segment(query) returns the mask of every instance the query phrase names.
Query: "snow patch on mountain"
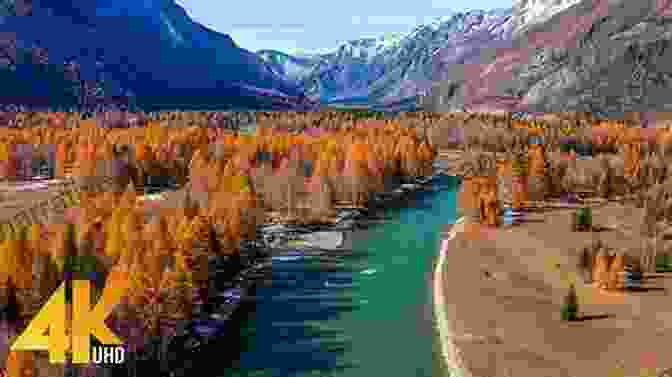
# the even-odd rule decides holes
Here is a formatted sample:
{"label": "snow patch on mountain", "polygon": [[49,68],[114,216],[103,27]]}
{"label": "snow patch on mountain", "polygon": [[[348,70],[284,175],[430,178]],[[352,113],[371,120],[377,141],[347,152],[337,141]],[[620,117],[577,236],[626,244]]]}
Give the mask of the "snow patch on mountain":
{"label": "snow patch on mountain", "polygon": [[169,19],[165,14],[164,12],[160,12],[159,14],[162,21],[168,30],[170,34],[173,38],[173,40],[181,44],[184,43],[184,39],[181,34],[177,31]]}
{"label": "snow patch on mountain", "polygon": [[513,32],[514,36],[518,36],[528,30],[530,26],[545,22],[554,15],[582,1],[580,0],[514,0],[513,5]]}
{"label": "snow patch on mountain", "polygon": [[317,63],[319,58],[315,57],[303,57],[295,56],[274,50],[261,50],[256,53],[259,57],[261,57],[274,74],[279,76],[288,78],[295,82],[299,82],[309,74]]}
{"label": "snow patch on mountain", "polygon": [[669,99],[672,94],[672,74],[665,70],[672,56],[668,47],[672,30],[669,20],[670,1],[586,0],[570,6],[544,22],[534,25],[489,56],[482,56],[478,63],[460,68],[458,64],[441,69],[447,76],[434,86],[427,107],[439,111],[465,110],[478,111],[488,109],[521,112],[589,112],[599,117],[623,117],[629,113],[669,111]]}
{"label": "snow patch on mountain", "polygon": [[429,92],[436,71],[437,53],[442,50],[438,60],[445,59],[449,50],[454,62],[468,62],[477,58],[483,45],[491,45],[491,41],[507,40],[510,36],[511,9],[497,9],[490,11],[477,10],[438,17],[428,23],[417,26],[407,34],[392,33],[373,38],[363,38],[345,42],[329,52],[311,55],[303,53],[300,71],[290,69],[286,61],[295,62],[289,58],[277,59],[264,52],[259,54],[268,63],[275,59],[274,72],[288,75],[302,86],[308,97],[328,103],[336,101],[343,102],[350,98],[359,103],[364,99],[373,104],[409,102],[407,99]]}

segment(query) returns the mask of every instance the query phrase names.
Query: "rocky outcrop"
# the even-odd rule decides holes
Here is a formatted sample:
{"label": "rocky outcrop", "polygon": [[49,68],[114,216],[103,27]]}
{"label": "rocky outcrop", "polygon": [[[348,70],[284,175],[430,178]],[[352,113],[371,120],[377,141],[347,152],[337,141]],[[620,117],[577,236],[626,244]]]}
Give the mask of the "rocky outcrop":
{"label": "rocky outcrop", "polygon": [[657,0],[638,1],[614,0],[585,0],[554,15],[545,22],[530,26],[528,30],[499,49],[482,55],[477,64],[454,64],[444,68],[448,76],[436,86],[433,94],[437,110],[463,110],[479,111],[501,109],[512,111],[556,112],[569,111],[588,111],[600,116],[621,116],[627,112],[665,111],[670,109],[669,98],[672,93],[672,53],[668,48],[672,34],[672,22],[666,14],[671,14],[669,5]]}

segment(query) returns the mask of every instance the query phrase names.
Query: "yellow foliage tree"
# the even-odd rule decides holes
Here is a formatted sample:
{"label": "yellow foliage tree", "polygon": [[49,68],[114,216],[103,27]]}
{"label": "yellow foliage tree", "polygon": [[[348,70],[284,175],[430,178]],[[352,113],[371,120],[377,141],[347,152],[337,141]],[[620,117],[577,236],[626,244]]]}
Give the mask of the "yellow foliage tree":
{"label": "yellow foliage tree", "polygon": [[182,216],[176,231],[177,243],[177,248],[175,256],[176,264],[176,271],[184,273],[190,273],[189,260],[191,256],[191,245],[195,238],[195,233],[191,221],[186,216]]}
{"label": "yellow foliage tree", "polygon": [[19,232],[18,237],[9,240],[8,251],[16,256],[17,265],[15,267],[14,276],[14,280],[18,289],[30,289],[32,286],[32,277],[33,255],[29,247],[27,229],[23,229]]}
{"label": "yellow foliage tree", "polygon": [[137,203],[137,192],[134,185],[132,181],[127,185],[126,191],[122,195],[119,203],[120,207],[128,211],[136,207]]}
{"label": "yellow foliage tree", "polygon": [[121,226],[125,221],[125,217],[122,209],[116,207],[106,225],[106,230],[105,228],[106,235],[105,254],[115,262],[119,259],[125,247]]}
{"label": "yellow foliage tree", "polygon": [[7,356],[5,367],[6,375],[8,377],[31,377],[35,376],[34,363],[34,354],[31,352],[24,352],[10,351]]}

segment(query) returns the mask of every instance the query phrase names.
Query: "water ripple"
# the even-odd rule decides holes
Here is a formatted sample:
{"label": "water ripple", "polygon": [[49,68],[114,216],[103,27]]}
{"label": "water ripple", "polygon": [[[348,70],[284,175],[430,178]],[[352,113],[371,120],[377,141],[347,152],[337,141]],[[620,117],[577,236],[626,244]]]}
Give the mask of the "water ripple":
{"label": "water ripple", "polygon": [[[258,287],[252,309],[243,322],[239,337],[240,357],[218,377],[320,377],[385,375],[392,377],[432,377],[432,355],[431,336],[419,336],[413,323],[418,321],[418,306],[427,304],[420,297],[426,296],[425,273],[431,269],[431,260],[435,256],[437,240],[433,239],[454,214],[445,200],[454,201],[454,192],[430,192],[418,194],[418,199],[408,204],[414,208],[403,211],[386,211],[387,222],[383,224],[372,224],[365,241],[355,243],[368,250],[342,250],[289,262],[272,263],[266,283]],[[450,185],[450,180],[439,179],[441,185]],[[432,324],[427,324],[428,334]],[[387,274],[379,274],[384,268]],[[405,345],[399,348],[399,340]],[[228,340],[234,342],[235,336]]]}

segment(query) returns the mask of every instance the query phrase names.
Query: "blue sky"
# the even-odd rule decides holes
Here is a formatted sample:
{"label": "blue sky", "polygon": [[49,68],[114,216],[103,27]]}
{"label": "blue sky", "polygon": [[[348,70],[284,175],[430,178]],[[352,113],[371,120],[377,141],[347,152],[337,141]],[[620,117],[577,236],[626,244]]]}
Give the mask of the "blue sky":
{"label": "blue sky", "polygon": [[510,8],[512,0],[414,0],[408,1],[388,0],[384,1],[378,0],[286,0],[280,1],[258,0],[240,0],[234,1],[212,0],[175,0],[183,7],[193,19],[210,28],[230,35],[238,45],[252,51],[263,49],[273,49],[284,51],[295,49],[304,49],[310,51],[332,48],[345,41],[365,37],[374,37],[390,32],[408,33],[414,26],[430,21],[434,18],[449,15],[454,12],[476,9]]}

